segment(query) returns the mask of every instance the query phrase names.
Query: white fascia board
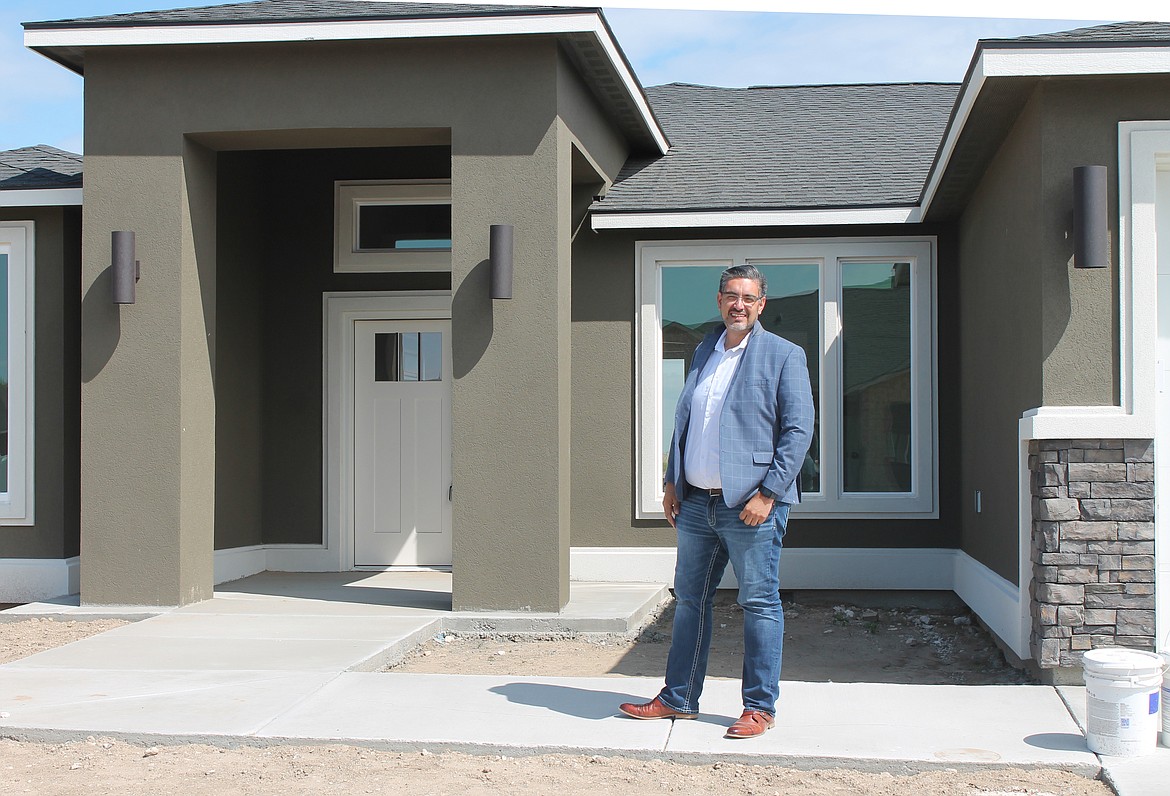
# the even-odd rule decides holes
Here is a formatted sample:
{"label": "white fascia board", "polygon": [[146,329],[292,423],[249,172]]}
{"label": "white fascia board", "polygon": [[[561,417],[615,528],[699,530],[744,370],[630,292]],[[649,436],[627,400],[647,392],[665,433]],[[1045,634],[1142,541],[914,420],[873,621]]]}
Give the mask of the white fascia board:
{"label": "white fascia board", "polygon": [[929,175],[921,204],[917,211],[915,222],[925,217],[960,136],[970,115],[973,106],[985,81],[984,63],[987,54],[983,52],[973,66],[970,77],[963,87],[962,92],[956,106],[954,118],[940,149],[938,157]]}
{"label": "white fascia board", "polygon": [[917,206],[884,208],[772,211],[721,211],[701,212],[633,213],[593,214],[591,218],[592,229],[651,229],[674,228],[735,227],[821,225],[899,224],[916,220]]}
{"label": "white fascia board", "polygon": [[637,80],[621,55],[616,43],[597,13],[563,14],[466,18],[376,20],[224,25],[186,25],[34,29],[25,31],[24,46],[34,49],[115,46],[252,43],[429,38],[542,34],[592,33],[605,52],[661,152],[665,154],[669,144],[653,115]]}
{"label": "white fascia board", "polygon": [[82,202],[82,188],[66,188],[64,189],[46,189],[6,190],[0,191],[0,207],[38,207],[61,206],[80,206]]}
{"label": "white fascia board", "polygon": [[1007,77],[1154,74],[1170,72],[1170,47],[1085,47],[1055,49],[1049,48],[985,50],[982,59],[985,77]]}

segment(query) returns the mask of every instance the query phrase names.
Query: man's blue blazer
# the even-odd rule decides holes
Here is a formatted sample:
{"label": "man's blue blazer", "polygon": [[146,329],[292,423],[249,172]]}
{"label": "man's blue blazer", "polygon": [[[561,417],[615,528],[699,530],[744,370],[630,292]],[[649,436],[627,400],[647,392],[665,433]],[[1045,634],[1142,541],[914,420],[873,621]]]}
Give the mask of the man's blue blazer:
{"label": "man's blue blazer", "polygon": [[[756,322],[730,385],[720,417],[720,474],[725,504],[732,508],[744,504],[762,485],[777,496],[777,501],[795,505],[800,499],[798,477],[812,439],[815,411],[804,349],[770,332]],[[719,326],[699,343],[675,411],[675,424],[666,470],[666,483],[674,483],[679,500],[685,498],[688,488],[683,463],[691,404],[698,378],[724,329]]]}

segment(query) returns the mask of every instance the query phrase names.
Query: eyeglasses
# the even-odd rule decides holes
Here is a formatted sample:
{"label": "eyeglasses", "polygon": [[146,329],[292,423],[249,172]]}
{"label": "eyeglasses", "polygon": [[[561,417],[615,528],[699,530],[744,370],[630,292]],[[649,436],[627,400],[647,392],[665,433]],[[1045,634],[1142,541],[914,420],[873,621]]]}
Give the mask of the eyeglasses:
{"label": "eyeglasses", "polygon": [[761,296],[751,295],[742,295],[720,291],[720,294],[724,300],[733,305],[738,302],[742,302],[745,307],[750,307],[754,305],[760,300]]}

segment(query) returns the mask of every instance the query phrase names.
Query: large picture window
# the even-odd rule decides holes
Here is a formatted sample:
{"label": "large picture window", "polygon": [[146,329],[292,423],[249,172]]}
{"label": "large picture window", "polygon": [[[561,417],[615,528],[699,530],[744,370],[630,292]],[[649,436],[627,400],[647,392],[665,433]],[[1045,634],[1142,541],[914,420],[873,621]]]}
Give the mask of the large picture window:
{"label": "large picture window", "polygon": [[33,222],[0,222],[0,524],[27,525],[33,523],[33,459],[32,414],[33,406],[32,381],[33,363],[31,330],[33,319]]}
{"label": "large picture window", "polygon": [[720,271],[732,265],[750,263],[760,269],[768,281],[767,302],[759,318],[765,328],[801,346],[806,353],[817,412],[813,444],[800,473],[804,502],[794,511],[807,516],[937,516],[933,330],[933,245],[930,239],[888,240],[825,239],[804,241],[725,241],[639,244],[638,397],[638,517],[660,517],[665,460],[673,430],[673,412],[697,344],[708,331],[722,327],[715,297]]}

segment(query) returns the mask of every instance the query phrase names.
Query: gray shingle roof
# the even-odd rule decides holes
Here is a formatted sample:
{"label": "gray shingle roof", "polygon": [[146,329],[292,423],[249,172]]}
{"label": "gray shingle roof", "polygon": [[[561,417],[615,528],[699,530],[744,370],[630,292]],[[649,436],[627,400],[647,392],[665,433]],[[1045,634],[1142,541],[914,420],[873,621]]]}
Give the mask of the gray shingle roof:
{"label": "gray shingle roof", "polygon": [[1001,45],[1060,44],[1106,44],[1129,45],[1156,43],[1170,43],[1170,23],[1162,22],[1119,22],[1050,33],[1025,36],[1008,39],[989,39],[981,40],[981,44],[997,47]]}
{"label": "gray shingle roof", "polygon": [[57,188],[74,188],[82,186],[82,156],[43,144],[0,152],[0,190],[23,190]]}
{"label": "gray shingle roof", "polygon": [[549,6],[517,6],[482,4],[465,4],[366,2],[358,0],[258,0],[249,2],[200,7],[118,14],[61,20],[24,23],[25,29],[114,26],[265,23],[270,22],[293,22],[456,17],[496,15],[517,15],[539,13],[572,13],[584,10]]}
{"label": "gray shingle roof", "polygon": [[953,84],[917,84],[900,84],[727,88],[674,84],[649,88],[646,93],[672,145],[669,154],[656,159],[630,160],[604,200],[594,204],[593,213],[722,210],[772,210],[897,206],[916,205],[960,86]]}

